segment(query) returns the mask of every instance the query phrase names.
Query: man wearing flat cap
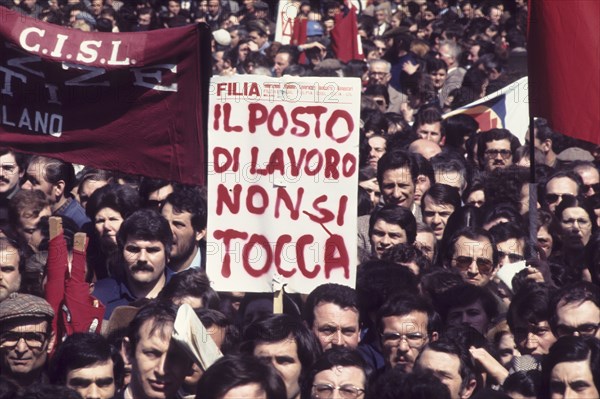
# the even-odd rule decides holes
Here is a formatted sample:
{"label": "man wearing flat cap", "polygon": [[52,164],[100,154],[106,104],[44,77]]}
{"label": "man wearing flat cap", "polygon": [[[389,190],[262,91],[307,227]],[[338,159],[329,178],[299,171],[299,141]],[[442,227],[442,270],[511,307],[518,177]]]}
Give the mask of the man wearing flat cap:
{"label": "man wearing flat cap", "polygon": [[28,387],[37,383],[46,382],[45,368],[49,354],[53,348],[55,338],[51,328],[54,311],[48,302],[42,298],[33,295],[14,293],[0,303],[0,374],[14,380],[22,387]]}

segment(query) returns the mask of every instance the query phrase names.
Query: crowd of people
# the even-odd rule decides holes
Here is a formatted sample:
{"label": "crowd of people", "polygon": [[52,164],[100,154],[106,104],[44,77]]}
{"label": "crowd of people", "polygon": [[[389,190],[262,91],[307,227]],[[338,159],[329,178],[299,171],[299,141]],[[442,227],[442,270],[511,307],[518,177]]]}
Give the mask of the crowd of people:
{"label": "crowd of people", "polygon": [[[213,74],[238,75],[353,77],[362,79],[357,241],[358,249],[356,289],[333,283],[319,285],[309,295],[284,294],[282,312],[275,314],[272,293],[215,292],[206,273],[207,198],[211,198],[211,187],[198,187],[93,168],[0,147],[0,399],[43,398],[353,399],[466,398],[600,398],[600,153],[593,145],[566,137],[539,118],[523,143],[514,133],[501,127],[483,131],[476,120],[465,113],[444,118],[445,113],[475,101],[525,76],[527,3],[522,0],[373,0],[356,2],[363,59],[340,62],[333,32],[342,17],[353,11],[342,1],[291,1],[297,9],[296,25],[306,24],[306,35],[296,35],[289,45],[275,41],[277,3],[257,0],[0,0],[0,5],[50,23],[92,32],[130,32],[170,28],[193,23],[208,23],[212,33]],[[212,341],[223,355],[206,368],[173,338],[178,307],[188,304],[207,331],[201,342]]]}

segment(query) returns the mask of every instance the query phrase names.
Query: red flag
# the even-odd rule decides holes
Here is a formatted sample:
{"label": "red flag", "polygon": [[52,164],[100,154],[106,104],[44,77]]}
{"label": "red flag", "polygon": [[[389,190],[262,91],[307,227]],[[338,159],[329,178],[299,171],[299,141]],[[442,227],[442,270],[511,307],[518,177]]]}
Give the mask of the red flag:
{"label": "red flag", "polygon": [[342,13],[338,13],[335,18],[335,25],[331,32],[331,46],[334,53],[339,60],[343,62],[347,62],[354,59],[364,59],[358,37],[358,25],[356,11],[356,9],[353,5],[345,17]]}
{"label": "red flag", "polygon": [[531,116],[547,118],[553,128],[562,133],[580,139],[600,144],[600,0],[561,0],[557,1],[543,0],[529,0],[530,7],[528,45],[530,109]]}
{"label": "red flag", "polygon": [[[307,30],[308,18],[303,18],[297,17],[294,22],[291,40],[291,44],[297,46],[307,43]],[[299,64],[306,64],[306,57],[304,52],[302,52],[299,57]]]}
{"label": "red flag", "polygon": [[0,25],[0,145],[24,152],[39,154],[99,168],[177,181],[189,184],[201,184],[204,180],[204,112],[208,90],[210,50],[206,28],[194,25],[178,28],[136,33],[89,33],[48,24],[2,8],[2,21]]}

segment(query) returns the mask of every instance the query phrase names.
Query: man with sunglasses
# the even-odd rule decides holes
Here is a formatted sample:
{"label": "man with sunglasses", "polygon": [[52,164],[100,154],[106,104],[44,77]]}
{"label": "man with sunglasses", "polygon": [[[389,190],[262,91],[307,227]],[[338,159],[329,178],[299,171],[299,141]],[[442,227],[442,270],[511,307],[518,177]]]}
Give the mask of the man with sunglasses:
{"label": "man with sunglasses", "polygon": [[597,193],[600,193],[600,174],[598,170],[592,162],[577,162],[573,167],[574,172],[578,174],[581,178],[583,183],[583,194],[586,199],[592,196]]}
{"label": "man with sunglasses", "polygon": [[585,336],[594,337],[600,339],[600,288],[592,283],[584,281],[569,284],[564,286],[551,297],[549,309],[551,313],[550,324],[553,332],[558,338],[571,335],[576,336]]}
{"label": "man with sunglasses", "polygon": [[466,283],[478,286],[486,286],[490,281],[497,271],[498,259],[498,255],[495,243],[491,235],[485,230],[478,228],[466,227],[456,232],[451,238],[448,243],[445,256],[445,264],[447,268],[455,269],[459,272]]}
{"label": "man with sunglasses", "polygon": [[43,299],[34,295],[12,293],[6,300],[0,302],[0,374],[13,380],[22,387],[28,387],[45,380],[45,368],[48,356],[52,351],[55,337],[51,329],[52,320],[54,316],[54,312],[50,304]]}
{"label": "man with sunglasses", "polygon": [[552,175],[547,181],[545,188],[545,194],[543,198],[543,204],[553,213],[562,200],[566,197],[576,197],[581,194],[581,189],[583,185],[581,177],[576,173],[572,171],[559,171]]}

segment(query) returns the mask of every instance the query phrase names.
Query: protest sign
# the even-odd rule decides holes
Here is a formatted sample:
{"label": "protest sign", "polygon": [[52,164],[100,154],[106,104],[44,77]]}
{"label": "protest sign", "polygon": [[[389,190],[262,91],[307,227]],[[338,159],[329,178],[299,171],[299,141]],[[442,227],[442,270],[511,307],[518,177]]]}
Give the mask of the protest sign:
{"label": "protest sign", "polygon": [[276,23],[275,41],[285,45],[289,44],[292,36],[294,21],[298,12],[299,3],[291,0],[280,0],[278,4]]}
{"label": "protest sign", "polygon": [[331,282],[354,286],[357,260],[356,208],[358,161],[360,93],[360,80],[352,78],[308,78],[286,77],[280,79],[250,75],[230,77],[214,77],[211,81],[209,115],[208,185],[210,189],[208,203],[207,271],[215,289],[227,291],[271,292],[272,277],[277,273],[285,280],[287,292],[307,293],[320,284]]}
{"label": "protest sign", "polygon": [[38,154],[104,169],[113,170],[193,184],[202,184],[204,179],[203,104],[203,93],[207,93],[210,70],[210,34],[204,27],[192,25],[179,28],[133,33],[90,33],[49,24],[0,7],[0,145],[19,151]]}

